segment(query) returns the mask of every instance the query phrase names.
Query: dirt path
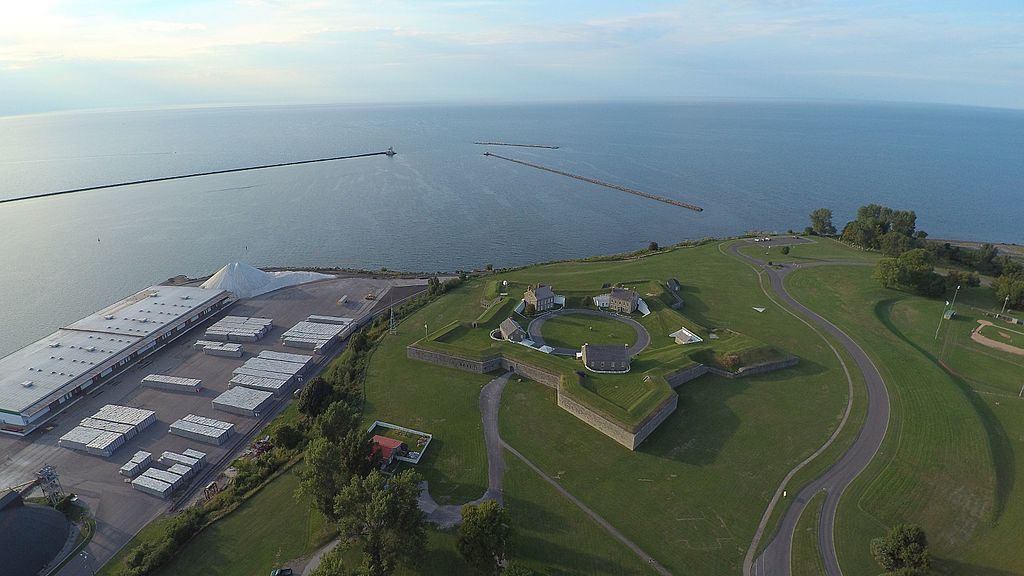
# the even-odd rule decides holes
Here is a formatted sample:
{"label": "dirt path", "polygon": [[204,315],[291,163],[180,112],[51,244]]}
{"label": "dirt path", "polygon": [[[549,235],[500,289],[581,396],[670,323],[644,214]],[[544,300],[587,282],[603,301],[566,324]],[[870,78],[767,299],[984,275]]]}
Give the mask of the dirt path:
{"label": "dirt path", "polygon": [[1017,347],[1012,345],[989,338],[981,334],[981,330],[985,327],[990,326],[995,326],[992,322],[985,320],[977,320],[979,326],[972,331],[970,336],[972,340],[984,346],[1017,355],[1024,356],[1024,348]]}

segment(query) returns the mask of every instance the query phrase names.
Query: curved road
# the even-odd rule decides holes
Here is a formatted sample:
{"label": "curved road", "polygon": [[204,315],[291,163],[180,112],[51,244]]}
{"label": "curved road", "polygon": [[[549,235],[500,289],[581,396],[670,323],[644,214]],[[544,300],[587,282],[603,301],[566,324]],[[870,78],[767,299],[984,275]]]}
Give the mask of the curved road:
{"label": "curved road", "polygon": [[[735,242],[728,247],[731,254],[750,263],[765,273],[775,294],[802,317],[834,337],[850,355],[863,375],[867,391],[867,412],[864,424],[854,443],[840,459],[822,474],[805,486],[794,498],[784,515],[774,536],[760,555],[750,564],[744,563],[745,576],[783,575],[791,572],[792,541],[796,525],[808,502],[817,492],[824,491],[825,495],[819,527],[818,540],[827,576],[840,576],[842,572],[836,555],[834,530],[837,507],[844,491],[868,465],[878,450],[886,433],[890,412],[889,398],[885,384],[877,368],[859,345],[843,331],[793,298],[786,290],[784,280],[787,275],[798,268],[788,266],[780,270],[768,266],[762,261],[742,254],[739,249],[745,243]],[[774,498],[765,515],[765,521],[776,501]],[[816,265],[826,265],[830,263],[822,262]],[[833,264],[849,264],[841,261]]]}
{"label": "curved road", "polygon": [[[645,349],[650,343],[650,336],[646,329],[638,322],[630,318],[609,312],[585,309],[563,308],[563,309],[547,313],[531,321],[527,330],[530,338],[539,346],[544,346],[545,344],[542,334],[542,326],[547,320],[564,315],[585,315],[609,318],[619,321],[633,328],[636,334],[636,339],[632,345],[628,346],[628,350],[631,357],[635,356]],[[557,355],[574,356],[580,349],[563,348],[553,348],[552,353]]]}

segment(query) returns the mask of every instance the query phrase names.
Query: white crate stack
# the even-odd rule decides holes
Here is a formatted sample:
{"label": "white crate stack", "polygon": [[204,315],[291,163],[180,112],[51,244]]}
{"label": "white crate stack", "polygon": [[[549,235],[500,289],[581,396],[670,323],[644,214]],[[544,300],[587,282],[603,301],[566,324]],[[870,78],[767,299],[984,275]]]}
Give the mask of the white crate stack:
{"label": "white crate stack", "polygon": [[226,316],[205,330],[205,338],[208,340],[224,342],[256,342],[268,333],[273,326],[272,319],[235,316]]}
{"label": "white crate stack", "polygon": [[226,391],[213,399],[212,404],[214,409],[245,416],[257,417],[265,411],[273,402],[274,396],[272,392],[251,389],[241,386],[237,386]]}
{"label": "white crate stack", "polygon": [[331,342],[337,338],[352,325],[345,325],[306,321],[301,321],[283,334],[282,341],[285,346],[313,350],[318,353]]}
{"label": "white crate stack", "polygon": [[134,454],[132,458],[120,468],[120,474],[129,478],[134,478],[146,467],[152,462],[152,453],[144,451],[139,451]]}
{"label": "white crate stack", "polygon": [[136,430],[136,432],[140,432],[152,424],[156,421],[155,411],[109,404],[101,408],[97,413],[92,416],[94,418],[111,422],[126,424],[133,426]]}
{"label": "white crate stack", "polygon": [[114,405],[106,405],[90,418],[83,419],[81,424],[63,435],[58,441],[59,446],[99,456],[109,457],[129,439],[156,420],[154,411]]}
{"label": "white crate stack", "polygon": [[261,351],[258,357],[247,360],[245,364],[234,370],[233,376],[229,383],[230,387],[241,386],[256,390],[270,392],[277,396],[281,396],[289,390],[291,386],[312,362],[313,356],[267,351]]}
{"label": "white crate stack", "polygon": [[125,436],[125,440],[129,440],[135,436],[137,432],[136,428],[130,425],[91,418],[86,418],[81,421],[81,426],[111,432],[121,433]]}
{"label": "white crate stack", "polygon": [[233,424],[199,416],[190,414],[170,425],[169,433],[212,445],[222,445],[230,436],[234,430]]}
{"label": "white crate stack", "polygon": [[152,388],[163,390],[180,392],[197,393],[202,391],[201,380],[197,379],[179,377],[157,374],[152,374],[145,376],[142,380],[142,386]]}
{"label": "white crate stack", "polygon": [[228,342],[221,342],[205,340],[197,340],[193,345],[193,350],[201,350],[207,355],[227,357],[241,357],[244,351],[241,344]]}
{"label": "white crate stack", "polygon": [[131,481],[133,488],[144,493],[152,495],[160,498],[165,499],[170,495],[174,488],[173,484],[148,475],[144,474],[136,477]]}

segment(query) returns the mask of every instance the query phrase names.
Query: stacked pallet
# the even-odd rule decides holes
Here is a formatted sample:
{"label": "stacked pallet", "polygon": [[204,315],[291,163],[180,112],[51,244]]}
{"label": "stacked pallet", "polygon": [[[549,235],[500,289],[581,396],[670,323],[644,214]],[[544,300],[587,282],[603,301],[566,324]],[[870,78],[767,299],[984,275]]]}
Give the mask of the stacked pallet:
{"label": "stacked pallet", "polygon": [[305,321],[301,321],[283,334],[282,338],[283,344],[287,346],[305,349],[309,349],[319,352],[346,330],[346,326],[342,325]]}
{"label": "stacked pallet", "polygon": [[216,445],[223,444],[233,432],[234,425],[229,423],[190,414],[176,421],[170,426],[169,433],[209,444]]}
{"label": "stacked pallet", "polygon": [[126,424],[134,427],[136,432],[140,432],[156,421],[155,411],[108,404],[101,408],[101,410],[94,414],[92,418],[105,421]]}
{"label": "stacked pallet", "polygon": [[240,367],[235,369],[229,386],[239,386],[271,393],[277,396],[284,394],[313,360],[313,356],[267,351],[261,351],[258,357],[250,359]]}
{"label": "stacked pallet", "polygon": [[272,319],[234,316],[226,316],[206,330],[205,337],[209,340],[224,342],[256,342],[268,333],[272,327]]}
{"label": "stacked pallet", "polygon": [[252,389],[241,386],[237,386],[229,389],[212,400],[213,409],[241,415],[257,417],[273,402],[274,394],[271,392]]}
{"label": "stacked pallet", "polygon": [[199,467],[204,466],[206,462],[207,454],[203,452],[196,450],[190,448],[183,451],[181,454],[187,457],[193,458],[197,460]]}
{"label": "stacked pallet", "polygon": [[82,420],[80,424],[62,436],[58,441],[59,446],[100,456],[109,457],[129,439],[155,420],[155,413],[151,411],[114,405],[107,405],[91,417]]}
{"label": "stacked pallet", "polygon": [[146,467],[152,462],[152,454],[145,451],[137,451],[129,461],[120,468],[120,474],[130,478],[134,478]]}
{"label": "stacked pallet", "polygon": [[170,495],[174,488],[172,484],[148,475],[143,474],[136,477],[131,481],[133,488],[137,490],[160,498],[165,499]]}
{"label": "stacked pallet", "polygon": [[135,427],[131,425],[107,421],[89,417],[80,421],[81,426],[103,431],[119,433],[125,435],[125,440],[129,440],[136,435],[137,432]]}
{"label": "stacked pallet", "polygon": [[142,386],[164,390],[194,393],[201,391],[201,380],[197,379],[185,378],[156,374],[150,374],[142,379]]}
{"label": "stacked pallet", "polygon": [[307,319],[308,322],[328,324],[334,324],[346,326],[354,323],[354,319],[352,318],[317,315],[310,315]]}
{"label": "stacked pallet", "polygon": [[[180,464],[197,469],[202,467],[204,463],[204,460],[181,453],[177,453],[167,451],[163,452],[158,461],[164,465],[171,466],[176,464]],[[205,454],[203,456],[205,460]]]}

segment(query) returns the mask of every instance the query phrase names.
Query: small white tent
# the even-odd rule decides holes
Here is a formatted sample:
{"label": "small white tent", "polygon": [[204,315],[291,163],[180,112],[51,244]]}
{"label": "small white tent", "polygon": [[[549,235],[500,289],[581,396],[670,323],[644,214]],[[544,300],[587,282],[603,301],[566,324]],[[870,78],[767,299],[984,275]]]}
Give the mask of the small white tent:
{"label": "small white tent", "polygon": [[201,288],[227,290],[239,298],[249,298],[282,288],[334,277],[330,275],[301,271],[266,272],[245,263],[234,262],[226,265],[202,284]]}

